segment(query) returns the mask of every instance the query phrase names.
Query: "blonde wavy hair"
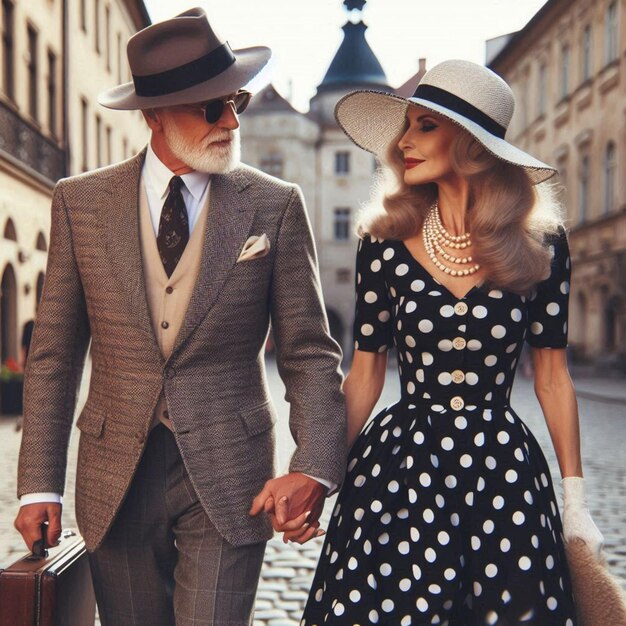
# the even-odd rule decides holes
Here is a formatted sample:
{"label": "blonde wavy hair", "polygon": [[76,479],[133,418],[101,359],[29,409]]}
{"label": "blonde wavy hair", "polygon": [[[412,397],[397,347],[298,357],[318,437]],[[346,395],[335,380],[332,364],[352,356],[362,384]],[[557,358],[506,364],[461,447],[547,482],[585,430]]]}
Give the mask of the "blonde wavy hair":
{"label": "blonde wavy hair", "polygon": [[[557,192],[555,184],[533,185],[524,168],[503,161],[493,156],[468,132],[461,130],[451,144],[451,156],[452,168],[469,182],[468,227],[474,243],[473,257],[485,270],[486,282],[493,286],[524,295],[529,294],[537,283],[549,276],[551,257],[546,241],[547,236],[557,233],[561,224],[559,204],[556,199]],[[366,233],[382,239],[403,240],[419,232],[426,215],[438,195],[435,183],[411,186],[404,182],[404,156],[397,146],[404,129],[392,143],[377,173],[370,198],[359,215],[358,226],[359,237]]]}

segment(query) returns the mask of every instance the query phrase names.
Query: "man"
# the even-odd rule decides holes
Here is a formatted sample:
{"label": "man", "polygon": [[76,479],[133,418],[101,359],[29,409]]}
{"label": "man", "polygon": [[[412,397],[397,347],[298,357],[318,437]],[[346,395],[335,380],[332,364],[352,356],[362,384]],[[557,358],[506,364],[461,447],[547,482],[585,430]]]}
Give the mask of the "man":
{"label": "man", "polygon": [[[345,421],[338,348],[330,337],[321,297],[314,246],[299,189],[238,163],[238,118],[250,96],[240,89],[266,64],[271,52],[261,47],[233,51],[212,30],[202,9],[192,9],[170,20],[146,28],[130,39],[127,50],[134,81],[101,95],[101,104],[115,109],[141,109],[152,133],[148,149],[126,162],[59,182],[53,196],[51,242],[46,280],[27,370],[23,440],[20,455],[18,490],[22,505],[15,523],[29,547],[40,536],[39,525],[47,520],[49,544],[59,537],[68,438],[87,346],[91,339],[92,371],[88,400],[76,423],[81,432],[76,481],[76,518],[88,548],[101,619],[104,625],[249,624],[266,540],[271,536],[271,521],[290,538],[303,542],[320,532],[318,519],[326,491],[340,483],[345,463]],[[297,444],[288,475],[273,480],[274,410],[268,397],[262,354],[271,319],[278,364],[291,406],[290,425]]]}

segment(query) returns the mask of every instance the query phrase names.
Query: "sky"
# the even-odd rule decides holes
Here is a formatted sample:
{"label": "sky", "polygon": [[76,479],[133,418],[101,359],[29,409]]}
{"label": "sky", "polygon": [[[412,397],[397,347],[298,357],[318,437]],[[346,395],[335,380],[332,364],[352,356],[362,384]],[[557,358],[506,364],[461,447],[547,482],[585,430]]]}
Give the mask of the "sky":
{"label": "sky", "polygon": [[[342,27],[350,16],[340,0],[144,0],[153,22],[165,20],[193,6],[202,6],[206,11],[211,25],[234,49],[257,45],[268,45],[273,51],[272,61],[250,87],[254,92],[270,82],[301,111],[308,111],[308,103],[322,79],[343,37]],[[485,63],[485,40],[521,29],[544,4],[547,0],[368,0],[362,15],[368,27],[366,38],[377,56],[392,86],[399,86],[417,72],[419,57],[425,57],[427,69],[443,60],[455,58]]]}

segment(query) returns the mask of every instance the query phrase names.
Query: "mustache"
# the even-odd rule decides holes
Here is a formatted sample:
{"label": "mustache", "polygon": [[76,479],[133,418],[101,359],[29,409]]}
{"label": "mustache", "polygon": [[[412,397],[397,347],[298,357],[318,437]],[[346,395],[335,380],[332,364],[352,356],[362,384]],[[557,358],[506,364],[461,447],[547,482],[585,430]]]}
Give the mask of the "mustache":
{"label": "mustache", "polygon": [[220,130],[219,134],[211,133],[206,137],[205,142],[206,145],[210,145],[214,143],[225,141],[232,141],[234,137],[234,132],[227,130]]}

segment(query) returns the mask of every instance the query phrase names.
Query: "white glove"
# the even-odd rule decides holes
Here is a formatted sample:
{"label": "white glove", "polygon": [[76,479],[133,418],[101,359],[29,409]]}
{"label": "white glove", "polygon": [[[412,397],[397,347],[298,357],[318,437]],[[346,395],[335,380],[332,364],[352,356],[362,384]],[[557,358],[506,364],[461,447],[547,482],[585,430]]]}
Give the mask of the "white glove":
{"label": "white glove", "polygon": [[563,489],[563,533],[566,542],[575,539],[583,540],[593,554],[599,557],[604,543],[604,538],[590,516],[586,501],[584,481],[583,477],[565,477],[561,482]]}

